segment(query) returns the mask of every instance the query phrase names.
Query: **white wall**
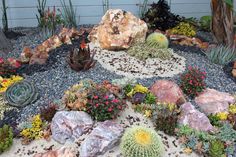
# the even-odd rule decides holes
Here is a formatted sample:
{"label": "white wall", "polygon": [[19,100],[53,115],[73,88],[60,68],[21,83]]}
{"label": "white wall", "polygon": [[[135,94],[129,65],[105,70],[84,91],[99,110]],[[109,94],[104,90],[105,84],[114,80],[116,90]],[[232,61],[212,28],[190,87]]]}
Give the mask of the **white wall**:
{"label": "white wall", "polygon": [[[9,27],[26,26],[27,27],[33,26],[37,26],[37,21],[36,17],[37,11],[37,0],[6,0],[7,6],[9,7],[8,12]],[[204,15],[210,15],[210,0],[168,0],[171,6],[171,10],[175,13],[189,17],[200,17]],[[95,24],[99,22],[103,14],[102,0],[72,0],[73,4],[77,10],[78,19],[80,15],[80,24]],[[142,3],[142,0],[110,0],[110,4],[111,8],[120,8],[132,12],[136,15],[138,15],[138,6],[135,4]],[[51,7],[55,6],[60,9],[61,7],[60,0],[47,0],[47,5]],[[2,13],[0,16],[0,27],[2,24],[2,19],[1,21]],[[148,1],[150,2],[150,4],[153,0]],[[2,8],[2,4],[0,3],[0,4]]]}

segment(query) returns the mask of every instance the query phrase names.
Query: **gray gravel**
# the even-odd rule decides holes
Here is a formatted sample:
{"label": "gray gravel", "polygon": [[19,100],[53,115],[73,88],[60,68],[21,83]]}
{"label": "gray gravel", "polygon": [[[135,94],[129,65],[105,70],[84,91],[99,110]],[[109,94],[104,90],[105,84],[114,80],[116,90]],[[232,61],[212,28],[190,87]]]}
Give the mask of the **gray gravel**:
{"label": "gray gravel", "polygon": [[[89,78],[97,82],[101,82],[104,80],[110,80],[119,78],[123,77],[116,74],[105,69],[98,63],[96,65],[93,69],[85,72],[80,72],[78,73],[70,69],[68,65],[65,60],[66,53],[63,49],[58,49],[62,52],[57,53],[65,55],[56,55],[57,61],[54,66],[56,68],[49,68],[49,70],[35,73],[32,75],[26,75],[25,78],[30,81],[34,82],[34,83],[40,94],[40,99],[33,104],[22,109],[19,116],[20,121],[24,120],[31,115],[35,114],[39,111],[41,107],[47,105],[56,99],[60,99],[63,95],[64,91],[74,84],[78,82],[82,79]],[[209,88],[213,88],[223,92],[236,93],[236,83],[226,75],[223,71],[223,67],[218,65],[212,64],[205,56],[201,54],[200,50],[195,49],[195,48],[175,46],[170,46],[176,50],[181,49],[185,51],[176,51],[179,55],[184,56],[187,60],[187,66],[197,66],[203,69],[207,72],[207,76],[206,83]],[[26,31],[26,36],[20,38],[12,42],[15,44],[15,48],[12,53],[8,53],[8,57],[18,57],[22,50],[23,46],[28,46],[33,47],[36,45],[41,43],[43,39],[39,35],[38,30],[34,28]],[[154,77],[156,78],[142,79],[138,79],[138,83],[139,82],[147,86],[149,86],[154,83],[158,79],[162,78]],[[171,78],[165,78],[176,82],[179,83],[179,75]]]}

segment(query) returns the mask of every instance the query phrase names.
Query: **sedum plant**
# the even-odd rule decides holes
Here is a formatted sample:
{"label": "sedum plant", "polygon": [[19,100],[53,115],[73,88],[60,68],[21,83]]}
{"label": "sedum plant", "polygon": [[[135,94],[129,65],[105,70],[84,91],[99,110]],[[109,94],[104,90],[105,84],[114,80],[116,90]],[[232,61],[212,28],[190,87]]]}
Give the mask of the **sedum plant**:
{"label": "sedum plant", "polygon": [[194,27],[190,24],[186,22],[182,22],[180,23],[175,27],[171,29],[170,28],[170,32],[171,34],[182,35],[190,37],[194,37],[196,35],[196,31]]}
{"label": "sedum plant", "polygon": [[141,126],[135,126],[131,128],[129,128],[127,129],[124,134],[121,140],[121,144],[120,145],[123,156],[130,157],[160,157],[162,156],[164,151],[164,147],[160,137],[154,130]]}
{"label": "sedum plant", "polygon": [[16,107],[23,107],[30,104],[34,102],[38,99],[38,94],[33,84],[32,83],[25,80],[23,80],[15,83],[9,87],[6,91],[5,96],[6,101],[10,104],[9,105]]}
{"label": "sedum plant", "polygon": [[208,49],[205,53],[209,60],[214,63],[216,64],[225,65],[231,62],[236,60],[236,53],[235,48],[232,48],[228,46],[229,47],[221,45],[219,46],[213,47]]}
{"label": "sedum plant", "polygon": [[155,32],[151,34],[147,37],[146,42],[146,44],[150,47],[158,49],[163,49],[168,48],[169,43],[167,38],[164,34]]}
{"label": "sedum plant", "polygon": [[151,47],[149,46],[145,43],[138,42],[128,49],[127,53],[132,56],[133,56],[138,59],[143,60],[145,60],[151,58],[158,58],[163,60],[167,60],[171,58],[173,51],[174,50],[169,48],[167,49],[158,49],[154,47]]}
{"label": "sedum plant", "polygon": [[5,125],[1,128],[0,129],[0,154],[7,150],[12,144],[13,142],[13,131],[11,127],[7,125]]}
{"label": "sedum plant", "polygon": [[212,157],[221,157],[225,156],[224,149],[224,143],[223,143],[219,140],[214,140],[210,142],[209,152],[209,156]]}
{"label": "sedum plant", "polygon": [[67,1],[69,2],[69,5],[66,4],[65,0],[61,0],[62,10],[63,8],[62,15],[62,16],[66,26],[71,28],[72,27],[77,28],[76,12],[76,9],[74,9],[73,5],[71,1],[72,0]]}
{"label": "sedum plant", "polygon": [[94,51],[92,55],[91,55],[90,49],[83,40],[82,42],[79,49],[75,48],[73,48],[70,52],[69,56],[68,57],[68,62],[71,68],[72,69],[76,71],[85,71],[95,66],[96,61],[93,60],[95,53]]}

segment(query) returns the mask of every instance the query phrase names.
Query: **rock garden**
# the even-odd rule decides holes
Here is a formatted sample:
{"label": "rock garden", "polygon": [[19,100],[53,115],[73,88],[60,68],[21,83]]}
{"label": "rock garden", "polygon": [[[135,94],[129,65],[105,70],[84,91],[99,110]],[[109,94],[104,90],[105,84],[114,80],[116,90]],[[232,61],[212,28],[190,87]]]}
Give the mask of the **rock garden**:
{"label": "rock garden", "polygon": [[43,9],[42,2],[39,17],[39,28],[12,29],[23,36],[8,40],[14,47],[9,53],[0,53],[0,155],[4,157],[126,157],[196,157],[200,156],[213,157],[236,157],[236,54],[234,40],[218,38],[214,28],[209,25],[214,22],[214,14],[210,17],[204,17],[199,20],[192,18],[188,19],[172,13],[166,1],[162,0],[149,6],[141,18],[134,16],[131,12],[119,9],[108,9],[98,25],[82,25],[76,26],[73,7],[64,5],[64,12]]}

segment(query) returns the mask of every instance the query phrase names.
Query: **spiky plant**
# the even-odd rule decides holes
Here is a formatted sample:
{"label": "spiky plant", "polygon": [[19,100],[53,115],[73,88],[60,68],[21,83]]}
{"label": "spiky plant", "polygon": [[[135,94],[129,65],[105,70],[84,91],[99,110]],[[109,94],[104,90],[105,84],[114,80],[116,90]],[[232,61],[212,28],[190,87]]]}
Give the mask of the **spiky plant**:
{"label": "spiky plant", "polygon": [[148,0],[143,0],[142,4],[139,5],[139,16],[140,18],[144,18],[145,15],[147,11],[148,4]]}
{"label": "spiky plant", "polygon": [[209,156],[212,157],[220,157],[224,156],[225,152],[224,154],[224,144],[219,140],[214,140],[210,142],[209,152]]}
{"label": "spiky plant", "polygon": [[154,130],[141,126],[135,126],[131,128],[129,128],[127,129],[124,134],[121,140],[121,144],[120,145],[123,156],[130,157],[160,157],[163,155],[164,151],[164,147],[160,137]]}
{"label": "spiky plant", "polygon": [[230,63],[231,62],[236,60],[236,52],[235,48],[232,48],[228,46],[229,47],[221,45],[220,46],[212,47],[214,48],[210,48],[205,52],[207,53],[205,53],[210,61],[216,64],[225,65]]}
{"label": "spiky plant", "polygon": [[71,28],[72,27],[77,28],[76,12],[76,9],[74,9],[73,5],[71,1],[72,0],[69,0],[69,5],[66,4],[65,0],[61,0],[62,10],[63,8],[62,16],[66,26]]}
{"label": "spiky plant", "polygon": [[37,6],[38,14],[40,15],[36,15],[37,20],[38,22],[38,26],[42,28],[43,26],[44,28],[45,22],[44,24],[44,20],[46,13],[45,15],[46,10],[46,6],[47,0],[38,0],[38,5]]}
{"label": "spiky plant", "polygon": [[71,68],[76,71],[83,71],[87,70],[95,66],[96,61],[93,60],[95,53],[94,51],[92,54],[91,56],[91,54],[89,46],[86,45],[84,41],[82,41],[82,42],[79,49],[75,48],[73,48],[70,52],[70,54],[68,58],[68,62]]}
{"label": "spiky plant", "polygon": [[155,32],[155,33],[150,34],[147,38],[146,40],[146,44],[151,47],[155,48],[160,49],[168,48],[169,43],[167,38],[164,34]]}
{"label": "spiky plant", "polygon": [[38,99],[38,94],[33,84],[30,82],[24,80],[15,83],[9,87],[6,91],[5,96],[6,101],[10,104],[9,105],[16,107],[23,107],[30,104],[34,102]]}
{"label": "spiky plant", "polygon": [[103,12],[104,14],[109,10],[110,6],[109,0],[104,0],[102,1],[103,3]]}
{"label": "spiky plant", "polygon": [[2,0],[2,21],[4,33],[5,32],[9,31],[8,30],[8,22],[7,11],[8,7],[6,5],[6,0]]}
{"label": "spiky plant", "polygon": [[13,141],[13,132],[11,127],[7,125],[5,125],[1,128],[0,129],[0,154],[4,152],[6,150],[12,145]]}

